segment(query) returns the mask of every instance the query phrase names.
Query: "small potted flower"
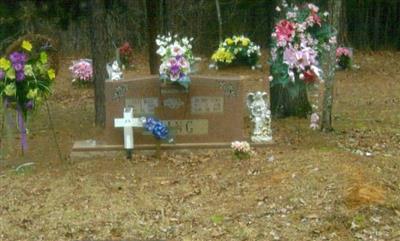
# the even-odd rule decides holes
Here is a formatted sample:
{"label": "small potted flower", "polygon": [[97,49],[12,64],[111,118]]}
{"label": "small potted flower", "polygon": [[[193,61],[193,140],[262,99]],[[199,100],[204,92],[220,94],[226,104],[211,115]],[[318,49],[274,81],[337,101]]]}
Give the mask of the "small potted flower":
{"label": "small potted flower", "polygon": [[122,68],[125,69],[129,68],[132,66],[133,56],[133,50],[130,45],[129,42],[126,42],[119,47],[119,52],[120,60],[122,64]]}
{"label": "small potted flower", "polygon": [[351,69],[352,67],[352,60],[353,56],[352,49],[344,47],[338,47],[336,51],[336,62],[340,69]]}
{"label": "small potted flower", "polygon": [[219,66],[236,65],[247,65],[254,69],[255,69],[259,61],[260,55],[261,57],[260,47],[250,40],[249,38],[242,35],[243,36],[236,36],[230,37],[225,39],[224,42],[220,43],[219,48],[215,51],[211,57],[215,64],[216,68]]}
{"label": "small potted flower", "polygon": [[159,71],[161,80],[164,84],[177,84],[183,87],[187,90],[190,84],[190,79],[189,75],[191,72],[191,65],[194,64],[195,60],[192,53],[192,44],[193,38],[180,38],[176,35],[172,36],[173,35],[169,34],[165,36],[157,36],[156,43],[158,46],[157,54],[160,55],[162,63],[161,63]]}
{"label": "small potted flower", "polygon": [[236,158],[240,160],[247,159],[249,159],[251,154],[251,149],[250,144],[246,141],[235,141],[231,143],[231,147],[234,153],[233,153]]}
{"label": "small potted flower", "polygon": [[90,84],[92,83],[93,73],[92,61],[89,59],[79,59],[81,60],[72,61],[72,65],[69,68],[73,76],[72,84],[73,83],[75,83],[79,85],[85,85]]}

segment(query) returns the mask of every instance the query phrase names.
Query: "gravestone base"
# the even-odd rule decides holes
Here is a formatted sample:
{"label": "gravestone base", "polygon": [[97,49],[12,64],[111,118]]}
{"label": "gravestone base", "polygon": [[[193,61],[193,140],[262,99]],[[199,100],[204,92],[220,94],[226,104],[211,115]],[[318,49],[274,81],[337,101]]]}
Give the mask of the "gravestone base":
{"label": "gravestone base", "polygon": [[[76,141],[73,146],[71,152],[70,157],[73,161],[82,159],[105,158],[111,158],[120,157],[122,158],[126,156],[126,151],[123,145],[113,145],[107,144],[103,142],[99,142],[92,140],[86,140],[84,141]],[[166,144],[162,143],[160,149],[161,152],[176,153],[194,153],[199,151],[218,150],[227,150],[231,149],[231,143],[196,143],[190,144],[186,143],[178,144]],[[135,149],[133,151],[133,155],[144,155],[151,156],[155,155],[156,151],[156,145],[146,144],[148,145],[135,145]],[[272,141],[267,143],[250,143],[251,147],[255,148],[260,147],[267,147],[275,143]]]}
{"label": "gravestone base", "polygon": [[[91,144],[88,144],[88,141],[76,141],[72,148],[72,152],[80,152],[101,151],[123,151],[125,150],[123,145],[111,145],[100,142],[96,142],[90,139]],[[221,149],[219,148],[226,149],[231,148],[231,143],[184,143],[170,144],[162,143],[160,150],[168,150],[191,149]],[[154,150],[158,147],[152,144],[141,144],[139,145],[135,145],[134,151]],[[268,146],[274,143],[271,141],[267,143],[249,143],[253,147],[259,147]]]}

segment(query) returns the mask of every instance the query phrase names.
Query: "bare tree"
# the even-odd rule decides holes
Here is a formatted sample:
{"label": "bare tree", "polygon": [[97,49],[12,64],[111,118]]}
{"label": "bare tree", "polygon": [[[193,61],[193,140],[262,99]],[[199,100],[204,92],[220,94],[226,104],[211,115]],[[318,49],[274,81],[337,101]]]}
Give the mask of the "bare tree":
{"label": "bare tree", "polygon": [[105,80],[107,76],[106,70],[107,56],[108,55],[107,50],[107,37],[105,0],[90,0],[90,34],[91,54],[93,62],[93,77],[95,89],[95,125],[104,128],[105,124],[106,113],[105,106]]}
{"label": "bare tree", "polygon": [[[334,81],[335,77],[336,57],[336,44],[333,44],[329,51],[324,52],[324,65],[323,63],[324,73],[325,77],[323,102],[322,119],[321,127],[323,131],[328,132],[333,130],[332,123],[332,113],[333,99]],[[339,29],[339,24],[342,4],[342,0],[329,0],[329,7],[331,14],[330,23],[335,29]]]}

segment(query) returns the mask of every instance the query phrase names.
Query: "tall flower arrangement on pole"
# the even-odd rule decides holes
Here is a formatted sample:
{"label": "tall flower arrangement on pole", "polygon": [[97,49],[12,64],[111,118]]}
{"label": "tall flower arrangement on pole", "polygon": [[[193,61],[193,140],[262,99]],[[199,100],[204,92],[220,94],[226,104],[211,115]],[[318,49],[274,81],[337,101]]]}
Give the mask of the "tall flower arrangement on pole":
{"label": "tall flower arrangement on pole", "polygon": [[161,80],[170,83],[175,83],[179,84],[187,89],[190,84],[190,79],[189,74],[191,71],[191,65],[194,64],[194,58],[192,52],[192,44],[193,38],[180,38],[176,35],[172,36],[173,35],[169,34],[165,36],[159,35],[156,40],[156,43],[158,46],[157,54],[161,56],[161,63],[159,71]]}
{"label": "tall flower arrangement on pole", "polygon": [[336,37],[334,29],[327,23],[328,12],[321,13],[316,5],[309,3],[299,7],[295,5],[290,6],[283,0],[282,4],[276,7],[276,10],[281,17],[275,26],[274,31],[271,36],[272,40],[270,64],[271,75],[269,78],[272,85],[281,85],[289,89],[289,93],[292,97],[296,97],[301,89],[307,86],[309,98],[312,105],[313,112],[310,127],[314,129],[318,128],[319,117],[317,113],[319,96],[318,83],[323,81],[323,74],[321,66],[321,56],[324,51],[329,51],[331,44],[336,44]]}
{"label": "tall flower arrangement on pole", "polygon": [[21,134],[21,144],[24,151],[27,147],[26,140],[26,132],[25,123],[27,120],[29,113],[38,108],[43,101],[51,94],[51,88],[56,75],[54,69],[50,68],[46,51],[39,48],[34,48],[29,41],[22,41],[22,43],[19,50],[13,52],[8,56],[0,58],[0,94],[5,108],[14,108],[17,112],[18,120],[18,124]]}

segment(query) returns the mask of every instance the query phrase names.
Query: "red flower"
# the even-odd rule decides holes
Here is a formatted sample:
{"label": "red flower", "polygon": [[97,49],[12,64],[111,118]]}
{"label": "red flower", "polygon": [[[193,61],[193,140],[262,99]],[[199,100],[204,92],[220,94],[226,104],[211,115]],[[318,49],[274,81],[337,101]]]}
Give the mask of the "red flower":
{"label": "red flower", "polygon": [[120,54],[125,56],[130,55],[131,55],[133,51],[129,43],[127,42],[125,42],[119,49]]}
{"label": "red flower", "polygon": [[295,24],[286,20],[282,20],[276,25],[275,29],[278,41],[291,41],[295,33]]}
{"label": "red flower", "polygon": [[303,72],[304,76],[304,82],[307,83],[312,83],[316,81],[316,76],[314,72],[310,69],[307,70]]}

